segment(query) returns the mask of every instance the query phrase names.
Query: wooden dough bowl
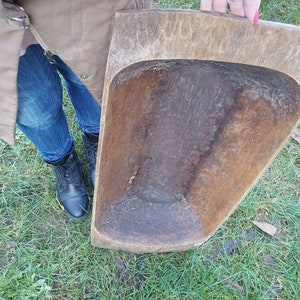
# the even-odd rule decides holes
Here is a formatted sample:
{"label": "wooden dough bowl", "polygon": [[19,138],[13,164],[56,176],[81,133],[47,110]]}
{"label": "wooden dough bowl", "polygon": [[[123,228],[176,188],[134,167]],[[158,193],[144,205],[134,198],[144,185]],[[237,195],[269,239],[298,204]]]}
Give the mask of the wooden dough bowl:
{"label": "wooden dough bowl", "polygon": [[184,10],[152,10],[148,11],[127,11],[116,13],[104,87],[101,126],[101,142],[99,146],[91,231],[92,245],[104,248],[117,249],[133,252],[164,252],[186,250],[201,244],[217,230],[247,194],[286,142],[292,129],[298,125],[300,111],[300,27],[269,22],[251,23],[244,19]]}

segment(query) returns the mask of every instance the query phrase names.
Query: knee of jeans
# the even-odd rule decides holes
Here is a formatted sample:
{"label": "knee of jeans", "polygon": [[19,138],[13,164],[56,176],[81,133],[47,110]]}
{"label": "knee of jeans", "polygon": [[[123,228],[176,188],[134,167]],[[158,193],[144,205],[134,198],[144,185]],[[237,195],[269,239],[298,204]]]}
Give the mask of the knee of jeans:
{"label": "knee of jeans", "polygon": [[58,105],[48,105],[45,103],[42,105],[35,101],[31,101],[29,105],[19,105],[18,109],[17,118],[17,124],[32,128],[40,128],[40,129],[49,127],[56,123],[58,119],[64,118],[64,113],[60,102]]}

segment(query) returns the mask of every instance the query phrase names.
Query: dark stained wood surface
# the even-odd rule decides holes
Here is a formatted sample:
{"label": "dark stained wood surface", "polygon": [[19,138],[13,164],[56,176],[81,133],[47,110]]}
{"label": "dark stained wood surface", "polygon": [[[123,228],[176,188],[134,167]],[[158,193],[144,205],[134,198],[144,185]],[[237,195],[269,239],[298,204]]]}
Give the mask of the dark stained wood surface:
{"label": "dark stained wood surface", "polygon": [[[244,20],[210,15],[198,12],[172,11],[143,11],[117,14],[104,90],[101,142],[98,153],[97,172],[92,224],[92,245],[101,247],[137,252],[160,252],[185,250],[201,244],[216,231],[250,190],[287,140],[291,130],[297,125],[300,114],[299,57],[299,44],[292,43],[291,36],[300,42],[300,31],[297,27],[271,23],[253,25]],[[278,33],[293,49],[281,49],[271,54],[267,45],[263,45],[259,51],[252,54],[245,49],[256,39],[268,41],[269,35]],[[219,36],[220,46],[215,43],[215,37],[199,35],[198,28]],[[227,44],[237,33],[244,43]],[[267,58],[270,53],[274,59]]]}

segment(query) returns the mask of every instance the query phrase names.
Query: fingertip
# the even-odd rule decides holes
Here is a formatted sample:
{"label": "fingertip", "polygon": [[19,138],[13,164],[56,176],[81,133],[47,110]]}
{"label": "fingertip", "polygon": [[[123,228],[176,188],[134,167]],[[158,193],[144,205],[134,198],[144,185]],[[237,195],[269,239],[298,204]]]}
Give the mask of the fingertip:
{"label": "fingertip", "polygon": [[260,12],[256,11],[253,18],[253,23],[256,24],[258,23],[259,13]]}
{"label": "fingertip", "polygon": [[220,1],[215,1],[214,4],[214,11],[220,13],[224,14],[226,11],[227,4],[227,0],[218,0]]}
{"label": "fingertip", "polygon": [[204,6],[200,6],[200,11],[209,12],[213,11],[212,10],[212,8],[210,7]]}
{"label": "fingertip", "polygon": [[258,22],[259,14],[260,0],[244,0],[244,7],[246,18],[251,22],[255,24]]}
{"label": "fingertip", "polygon": [[203,11],[212,11],[212,0],[204,0],[200,1],[200,10]]}

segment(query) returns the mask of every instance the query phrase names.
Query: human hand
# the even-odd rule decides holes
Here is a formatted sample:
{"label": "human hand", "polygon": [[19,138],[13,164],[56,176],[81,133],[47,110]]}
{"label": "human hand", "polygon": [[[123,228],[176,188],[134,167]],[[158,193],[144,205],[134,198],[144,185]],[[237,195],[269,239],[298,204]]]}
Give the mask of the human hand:
{"label": "human hand", "polygon": [[215,12],[224,13],[226,12],[227,4],[229,4],[230,10],[232,14],[238,16],[245,17],[249,20],[254,23],[257,23],[258,17],[258,12],[260,5],[261,0],[200,0],[200,10],[205,11],[210,11],[214,10]]}

